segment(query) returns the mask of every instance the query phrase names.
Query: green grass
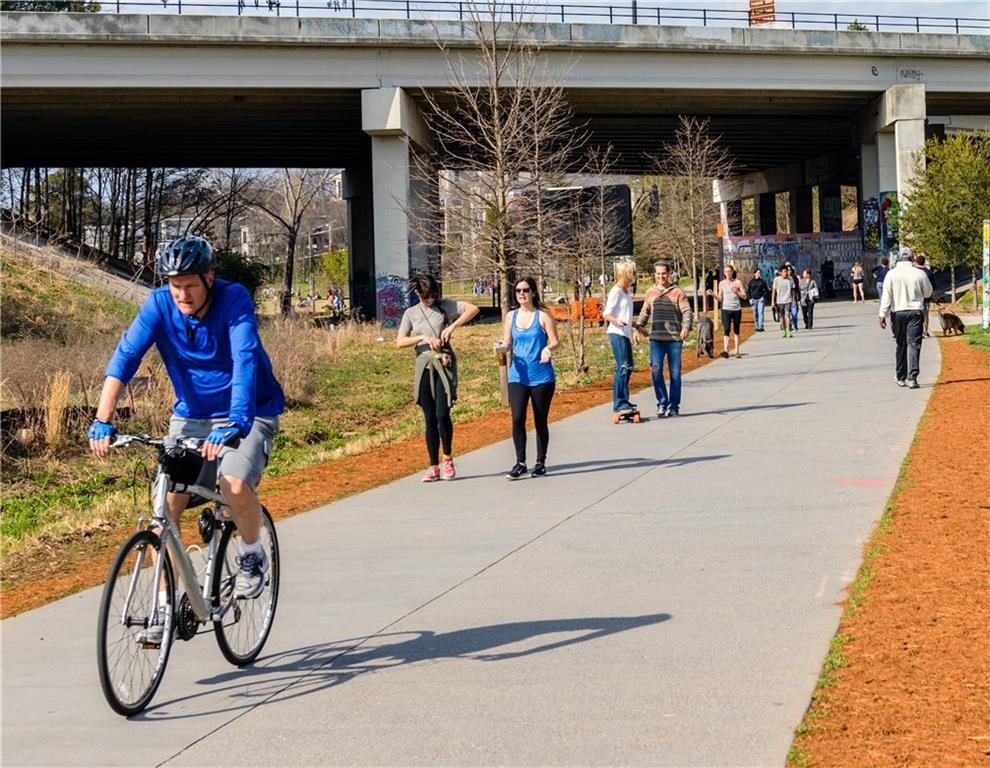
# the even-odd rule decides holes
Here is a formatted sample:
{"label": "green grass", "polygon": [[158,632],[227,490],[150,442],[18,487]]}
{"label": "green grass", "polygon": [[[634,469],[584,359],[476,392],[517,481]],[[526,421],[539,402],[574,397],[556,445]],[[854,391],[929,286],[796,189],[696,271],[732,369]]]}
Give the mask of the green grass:
{"label": "green grass", "polygon": [[990,329],[983,329],[981,323],[966,326],[965,333],[968,343],[975,347],[990,351]]}
{"label": "green grass", "polygon": [[63,278],[50,271],[38,269],[27,259],[7,253],[0,253],[0,271],[3,277],[3,311],[0,317],[0,335],[5,339],[39,338],[71,343],[81,327],[93,334],[117,333],[127,325],[135,313],[136,305]]}

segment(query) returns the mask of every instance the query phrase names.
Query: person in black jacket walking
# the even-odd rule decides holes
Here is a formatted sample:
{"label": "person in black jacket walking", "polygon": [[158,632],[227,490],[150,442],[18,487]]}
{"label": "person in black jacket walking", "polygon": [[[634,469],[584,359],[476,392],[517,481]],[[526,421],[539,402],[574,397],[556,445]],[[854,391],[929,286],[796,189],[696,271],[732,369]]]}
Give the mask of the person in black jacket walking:
{"label": "person in black jacket walking", "polygon": [[764,316],[766,301],[770,293],[770,289],[768,285],[762,277],[760,269],[756,269],[754,273],[753,278],[749,283],[746,291],[752,306],[755,327],[757,332],[764,332]]}

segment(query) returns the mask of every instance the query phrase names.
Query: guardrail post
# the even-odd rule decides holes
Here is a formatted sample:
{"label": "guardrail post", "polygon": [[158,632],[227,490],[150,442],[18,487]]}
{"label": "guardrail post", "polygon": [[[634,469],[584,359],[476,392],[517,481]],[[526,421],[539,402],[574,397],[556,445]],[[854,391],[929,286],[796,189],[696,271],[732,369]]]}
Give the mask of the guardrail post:
{"label": "guardrail post", "polygon": [[638,23],[637,0],[632,0],[632,22],[634,25]]}
{"label": "guardrail post", "polygon": [[410,0],[406,0],[406,10],[407,20],[411,19],[411,17]]}
{"label": "guardrail post", "polygon": [[298,18],[300,15],[300,5],[299,0],[296,0],[296,12]]}
{"label": "guardrail post", "polygon": [[657,25],[660,26],[662,25],[661,20],[661,11],[660,7],[657,7]]}
{"label": "guardrail post", "polygon": [[954,18],[955,24],[955,28],[956,34],[959,34],[959,20],[957,17],[955,20]]}
{"label": "guardrail post", "polygon": [[510,1],[509,5],[510,15],[510,21],[514,21],[514,3]]}
{"label": "guardrail post", "polygon": [[[702,9],[703,19],[703,26],[707,26],[707,9]],[[751,21],[750,24],[751,26]]]}
{"label": "guardrail post", "polygon": [[614,23],[613,7],[610,4],[609,9],[609,14],[610,24]]}
{"label": "guardrail post", "polygon": [[560,7],[561,23],[565,23],[565,7],[562,3]]}
{"label": "guardrail post", "polygon": [[351,0],[352,12],[352,18],[356,18],[356,0]]}
{"label": "guardrail post", "polygon": [[916,23],[916,32],[920,33],[920,19],[919,17],[915,17]]}
{"label": "guardrail post", "polygon": [[833,14],[834,20],[834,30],[838,32],[838,14]]}
{"label": "guardrail post", "polygon": [[458,8],[459,20],[463,22],[463,4],[462,2],[458,2]]}
{"label": "guardrail post", "polygon": [[178,10],[178,14],[181,15],[182,11],[182,4],[181,0],[178,0],[178,4],[177,6]]}
{"label": "guardrail post", "polygon": [[880,30],[880,25],[879,16],[875,16],[875,23],[876,31],[879,32]]}

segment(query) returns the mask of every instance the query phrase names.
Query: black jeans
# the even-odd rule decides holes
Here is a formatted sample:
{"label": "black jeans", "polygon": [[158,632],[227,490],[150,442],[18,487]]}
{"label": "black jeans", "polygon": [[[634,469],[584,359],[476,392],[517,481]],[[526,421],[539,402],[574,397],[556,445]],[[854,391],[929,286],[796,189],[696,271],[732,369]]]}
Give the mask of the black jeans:
{"label": "black jeans", "polygon": [[813,319],[815,303],[810,300],[806,303],[801,305],[804,325],[805,329],[811,329],[813,326]]}
{"label": "black jeans", "polygon": [[519,383],[511,382],[507,385],[512,416],[512,433],[517,463],[526,464],[526,420],[529,400],[532,400],[535,427],[537,442],[536,463],[545,463],[549,439],[548,416],[555,389],[555,381],[530,387]]}
{"label": "black jeans", "polygon": [[[425,426],[425,439],[431,467],[438,465],[441,443],[445,455],[451,456],[453,427],[450,412],[450,404],[443,383],[434,371],[427,369],[421,377],[418,402],[423,411]],[[435,393],[431,391],[431,377],[433,381],[433,389]]]}
{"label": "black jeans", "polygon": [[923,329],[923,312],[919,310],[905,310],[891,313],[891,320],[896,346],[895,360],[896,376],[898,381],[917,378],[919,371]]}

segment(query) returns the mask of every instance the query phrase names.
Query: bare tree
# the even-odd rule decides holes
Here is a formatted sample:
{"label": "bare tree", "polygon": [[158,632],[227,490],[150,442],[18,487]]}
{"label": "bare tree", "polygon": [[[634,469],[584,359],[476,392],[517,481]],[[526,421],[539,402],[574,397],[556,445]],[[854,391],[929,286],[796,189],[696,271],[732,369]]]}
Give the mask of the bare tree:
{"label": "bare tree", "polygon": [[[661,154],[653,157],[654,170],[660,175],[674,177],[661,198],[661,219],[666,222],[665,239],[684,264],[689,264],[694,287],[699,285],[699,275],[715,264],[716,247],[714,243],[719,210],[712,193],[712,180],[731,176],[733,164],[731,156],[718,137],[709,133],[709,121],[681,115],[674,142],[664,144]],[[697,317],[699,309],[695,290],[694,312]]]}
{"label": "bare tree", "polygon": [[[474,41],[469,56],[439,44],[445,56],[449,86],[438,94],[423,91],[424,116],[445,167],[453,172],[446,174],[443,208],[434,200],[419,198],[414,204],[426,217],[410,216],[411,224],[426,244],[443,247],[445,264],[462,273],[469,270],[497,277],[503,314],[509,310],[517,268],[534,263],[533,247],[537,264],[546,263],[550,232],[541,216],[540,185],[562,172],[584,139],[575,126],[561,87],[559,73],[551,72],[540,54],[540,43],[525,38],[522,17],[507,21],[497,5],[478,6],[468,3],[465,24]],[[436,175],[432,158],[415,158],[415,173],[421,177]],[[443,228],[425,226],[416,219],[445,220]],[[539,228],[534,239],[532,227],[535,220]]]}
{"label": "bare tree", "polygon": [[283,285],[280,296],[281,313],[287,316],[291,309],[291,297],[296,247],[305,214],[317,198],[326,191],[331,174],[331,169],[282,169],[272,178],[263,176],[258,180],[257,193],[250,201],[250,205],[258,209],[283,230],[286,238],[286,264]]}

